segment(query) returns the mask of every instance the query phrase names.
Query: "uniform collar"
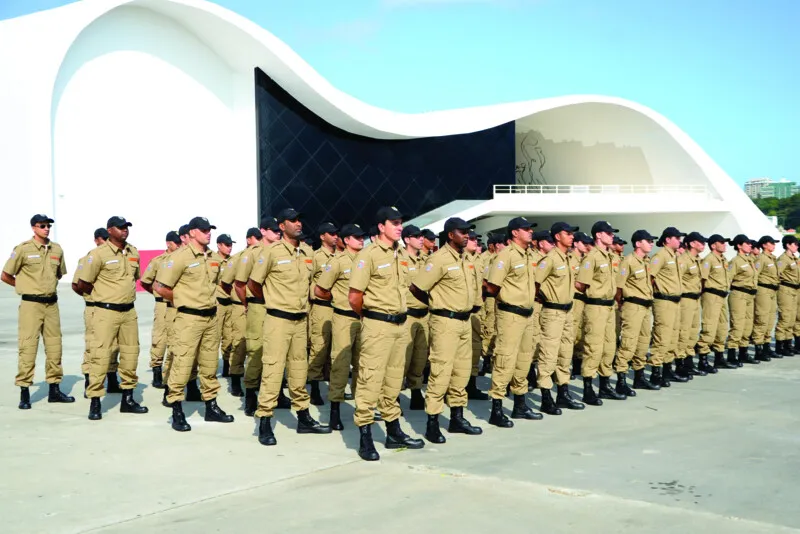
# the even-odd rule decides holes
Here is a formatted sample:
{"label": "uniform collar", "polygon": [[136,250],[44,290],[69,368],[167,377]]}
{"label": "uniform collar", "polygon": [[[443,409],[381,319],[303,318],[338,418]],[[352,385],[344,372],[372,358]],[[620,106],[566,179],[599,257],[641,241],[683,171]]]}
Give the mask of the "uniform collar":
{"label": "uniform collar", "polygon": [[509,246],[513,248],[523,255],[523,256],[526,255],[528,249],[524,249],[520,246],[514,241],[511,241],[511,243]]}
{"label": "uniform collar", "polygon": [[[378,238],[375,243],[376,244],[385,251],[394,251],[395,247],[394,244],[390,245],[385,244],[380,238]],[[425,252],[425,254],[430,254],[429,252]]]}
{"label": "uniform collar", "polygon": [[348,249],[345,250],[345,251],[349,259],[353,260],[356,256],[357,256],[358,252],[354,253],[352,252]]}
{"label": "uniform collar", "polygon": [[47,243],[39,243],[35,238],[31,238],[30,242],[40,250],[44,248],[52,245],[52,241],[50,240],[49,239]]}
{"label": "uniform collar", "polygon": [[305,251],[302,246],[298,243],[298,246],[296,248],[283,237],[279,241],[289,252],[293,254],[298,253],[298,254],[302,253],[305,254]]}
{"label": "uniform collar", "polygon": [[115,255],[116,254],[121,251],[126,251],[130,248],[128,243],[125,244],[124,250],[118,247],[111,242],[111,240],[107,240],[105,243],[112,251]]}
{"label": "uniform collar", "polygon": [[445,250],[455,258],[455,259],[460,260],[463,256],[457,252],[448,242],[444,246],[439,249],[441,250]]}
{"label": "uniform collar", "polygon": [[207,256],[206,252],[199,250],[198,249],[193,243],[189,243],[187,246],[195,256]]}
{"label": "uniform collar", "polygon": [[568,257],[567,256],[558,246],[555,246],[548,255],[551,253],[554,253],[559,256],[562,260],[562,261],[566,261]]}

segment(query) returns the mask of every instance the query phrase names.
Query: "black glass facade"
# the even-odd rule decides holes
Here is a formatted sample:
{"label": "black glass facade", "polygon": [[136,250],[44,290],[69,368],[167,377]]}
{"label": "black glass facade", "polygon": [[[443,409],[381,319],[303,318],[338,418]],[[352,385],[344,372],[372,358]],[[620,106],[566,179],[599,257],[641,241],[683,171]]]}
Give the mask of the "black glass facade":
{"label": "black glass facade", "polygon": [[288,206],[302,212],[306,228],[314,229],[320,222],[329,221],[339,225],[349,222],[371,225],[378,207],[385,205],[395,206],[409,219],[457,199],[491,199],[493,185],[515,183],[514,124],[509,123],[477,133],[410,140],[379,140],[351,134],[329,124],[302,105],[262,71],[256,68],[259,198],[260,216],[271,215]]}

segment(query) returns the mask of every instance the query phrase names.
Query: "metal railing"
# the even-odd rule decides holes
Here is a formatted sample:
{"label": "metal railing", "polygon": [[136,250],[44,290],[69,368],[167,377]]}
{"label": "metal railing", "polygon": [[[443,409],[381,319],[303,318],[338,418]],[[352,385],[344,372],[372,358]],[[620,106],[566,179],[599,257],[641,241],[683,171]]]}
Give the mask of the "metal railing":
{"label": "metal railing", "polygon": [[649,194],[679,194],[708,195],[708,190],[705,185],[683,184],[655,185],[649,184],[614,185],[607,184],[589,185],[533,185],[515,184],[511,185],[499,184],[494,186],[494,195],[517,194]]}

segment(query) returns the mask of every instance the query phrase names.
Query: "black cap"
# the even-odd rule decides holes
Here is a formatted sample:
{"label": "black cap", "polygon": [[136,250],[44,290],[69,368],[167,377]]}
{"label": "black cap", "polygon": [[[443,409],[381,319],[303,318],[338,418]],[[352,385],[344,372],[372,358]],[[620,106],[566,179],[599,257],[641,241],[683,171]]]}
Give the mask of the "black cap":
{"label": "black cap", "polygon": [[327,233],[332,234],[338,234],[339,232],[338,228],[334,224],[329,222],[326,222],[319,225],[317,234],[320,235]]}
{"label": "black cap", "polygon": [[198,216],[191,219],[188,225],[188,230],[197,229],[204,231],[208,231],[212,229],[216,229],[216,227],[209,222],[207,218]]}
{"label": "black cap", "polygon": [[712,234],[708,239],[708,244],[711,245],[719,242],[722,243],[729,243],[732,241],[728,238],[722,237],[721,235],[717,234]]}
{"label": "black cap", "polygon": [[276,216],[277,222],[281,223],[288,220],[292,221],[296,220],[300,217],[301,213],[292,208],[287,208],[280,211]]}
{"label": "black cap", "polygon": [[576,232],[574,235],[574,242],[580,242],[587,245],[591,245],[594,244],[594,240],[584,232]]}
{"label": "black cap", "polygon": [[627,241],[623,240],[623,239],[617,236],[614,236],[612,243],[615,245],[623,245],[623,246],[627,244]]}
{"label": "black cap", "polygon": [[379,209],[376,214],[376,224],[384,224],[388,220],[393,220],[402,219],[403,215],[396,207],[392,206],[384,206]]}
{"label": "black cap", "polygon": [[573,233],[578,231],[580,227],[572,226],[567,223],[563,222],[556,222],[551,226],[550,233],[552,237],[559,233],[563,231],[571,232]]}
{"label": "black cap", "polygon": [[787,244],[798,243],[798,240],[796,236],[792,235],[784,235],[782,239],[782,245],[785,247]]}
{"label": "black cap", "polygon": [[39,223],[51,223],[49,224],[55,223],[53,219],[44,214],[36,214],[31,218],[30,222],[31,226],[33,226]]}
{"label": "black cap", "polygon": [[278,221],[275,217],[264,217],[260,222],[260,226],[259,228],[267,230],[271,230],[275,232],[280,232],[280,229]]}
{"label": "black cap", "polygon": [[427,229],[423,229],[421,234],[423,238],[430,240],[435,240],[437,236],[436,235],[432,230],[425,228]]}
{"label": "black cap", "polygon": [[362,237],[366,236],[366,232],[357,224],[344,224],[339,233],[342,238],[353,236],[356,237]]}
{"label": "black cap", "polygon": [[643,240],[648,241],[654,241],[658,238],[649,233],[648,231],[644,230],[638,230],[633,233],[631,238],[631,242],[635,244],[636,243]]}
{"label": "black cap", "polygon": [[452,231],[457,230],[467,231],[472,230],[476,227],[470,224],[462,219],[457,217],[451,217],[445,221],[444,227],[443,231],[445,235]]}
{"label": "black cap", "polygon": [[690,243],[694,241],[698,241],[702,243],[707,243],[708,239],[698,232],[691,232],[685,237],[684,242],[686,243]]}
{"label": "black cap", "polygon": [[510,232],[517,229],[527,229],[537,227],[536,223],[532,223],[524,217],[517,217],[510,220],[507,226],[507,230]]}
{"label": "black cap", "polygon": [[538,241],[548,241],[552,243],[555,243],[553,236],[550,231],[544,230],[534,232],[533,236],[533,240]]}
{"label": "black cap", "polygon": [[471,240],[479,240],[482,236],[481,234],[477,234],[474,230],[470,230],[468,234],[468,238]]}
{"label": "black cap", "polygon": [[749,243],[751,246],[752,247],[756,247],[761,248],[761,245],[756,241],[750,238]]}
{"label": "black cap", "polygon": [[662,232],[660,240],[662,241],[667,238],[672,237],[686,237],[687,234],[679,231],[676,227],[667,227]]}
{"label": "black cap", "polygon": [[234,242],[229,234],[222,234],[217,237],[216,241],[219,245],[221,243],[230,246],[234,243],[236,243]]}
{"label": "black cap", "polygon": [[124,217],[114,216],[108,219],[106,228],[115,228],[128,227],[132,226],[132,223],[128,222]]}
{"label": "black cap", "polygon": [[175,231],[170,231],[166,234],[165,241],[170,242],[172,242],[179,245],[181,244],[181,240],[179,234]]}
{"label": "black cap", "polygon": [[731,241],[731,243],[734,247],[745,243],[750,243],[750,239],[745,235],[743,234],[737,234]]}
{"label": "black cap", "polygon": [[614,228],[606,221],[598,221],[592,226],[591,231],[591,236],[596,236],[597,233],[602,232],[615,233],[620,231]]}
{"label": "black cap", "polygon": [[189,235],[188,234],[189,230],[189,226],[190,225],[186,224],[185,225],[181,225],[178,231],[179,236]]}
{"label": "black cap", "polygon": [[371,236],[376,236],[380,234],[380,232],[377,226],[378,225],[373,225],[369,227],[368,232],[368,236],[373,237]]}
{"label": "black cap", "polygon": [[246,234],[246,238],[256,238],[260,240],[262,237],[261,230],[258,228],[253,227],[249,229],[248,229]]}
{"label": "black cap", "polygon": [[106,228],[99,228],[94,231],[94,239],[101,238],[105,239],[109,239],[109,234]]}
{"label": "black cap", "polygon": [[414,225],[408,225],[403,228],[401,236],[404,239],[410,237],[418,237],[422,236],[424,232]]}

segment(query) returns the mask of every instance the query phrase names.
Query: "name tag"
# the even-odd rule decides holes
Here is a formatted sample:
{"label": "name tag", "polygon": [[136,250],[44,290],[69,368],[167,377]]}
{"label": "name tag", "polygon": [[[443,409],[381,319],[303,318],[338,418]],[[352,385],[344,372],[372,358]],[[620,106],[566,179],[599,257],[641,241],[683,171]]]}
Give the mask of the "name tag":
{"label": "name tag", "polygon": [[608,266],[608,264],[607,263],[599,265],[600,268],[604,268]]}
{"label": "name tag", "polygon": [[768,264],[767,267],[774,267],[774,264]]}
{"label": "name tag", "polygon": [[194,263],[190,264],[186,267],[191,268],[196,267],[200,265],[199,261]]}
{"label": "name tag", "polygon": [[524,262],[523,264],[514,265],[513,268],[516,269],[520,268],[525,266]]}
{"label": "name tag", "polygon": [[277,265],[288,264],[292,262],[292,260],[281,260],[276,262]]}
{"label": "name tag", "polygon": [[567,266],[564,265],[556,267],[556,270],[562,270],[566,268],[566,267]]}
{"label": "name tag", "polygon": [[714,268],[716,269],[720,269],[723,267],[720,265],[715,265]]}
{"label": "name tag", "polygon": [[386,264],[379,265],[378,264],[377,269],[380,269],[388,267],[392,264],[388,263]]}
{"label": "name tag", "polygon": [[693,265],[689,267],[689,270],[693,270],[697,268],[696,265]]}
{"label": "name tag", "polygon": [[342,272],[345,274],[350,273],[351,271],[351,269],[347,269]]}
{"label": "name tag", "polygon": [[639,269],[634,272],[634,274],[638,274],[644,272],[644,269]]}
{"label": "name tag", "polygon": [[748,269],[749,267],[749,265],[743,264],[741,267],[742,270]]}
{"label": "name tag", "polygon": [[459,266],[451,266],[446,269],[449,271],[458,270],[459,268]]}
{"label": "name tag", "polygon": [[27,256],[29,259],[40,258],[41,256],[37,254],[38,255],[29,255]]}
{"label": "name tag", "polygon": [[110,260],[105,262],[106,265],[110,264],[114,264],[119,263],[119,260]]}
{"label": "name tag", "polygon": [[667,264],[670,265],[675,264],[675,263],[674,259],[673,261],[668,261]]}
{"label": "name tag", "polygon": [[409,267],[409,271],[415,271],[416,269],[416,267]]}

